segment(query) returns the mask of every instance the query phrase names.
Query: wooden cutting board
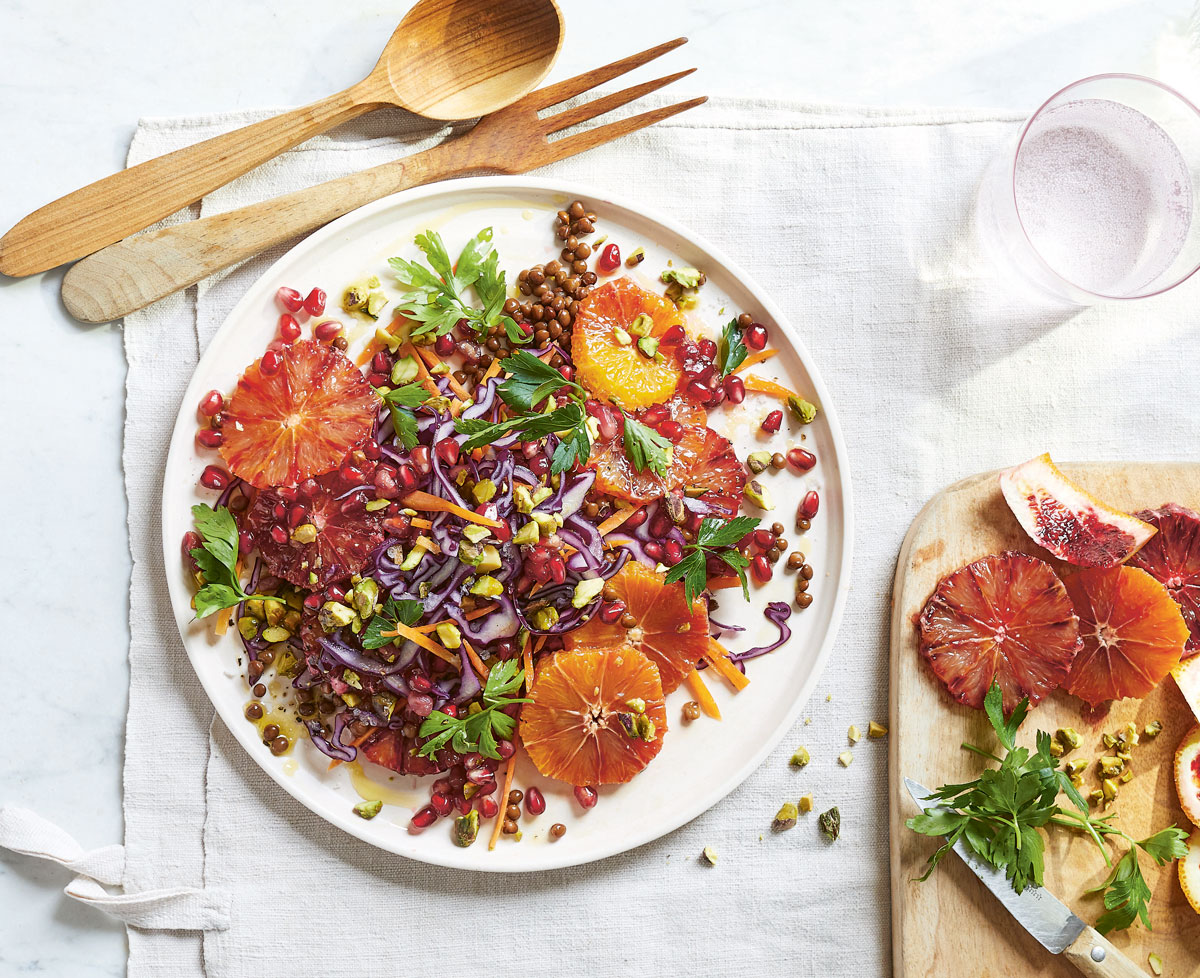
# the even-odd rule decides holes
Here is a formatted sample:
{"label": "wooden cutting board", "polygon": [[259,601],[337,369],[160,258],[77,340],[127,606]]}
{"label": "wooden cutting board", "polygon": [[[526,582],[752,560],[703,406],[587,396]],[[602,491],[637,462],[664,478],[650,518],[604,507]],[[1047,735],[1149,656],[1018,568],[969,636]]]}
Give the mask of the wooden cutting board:
{"label": "wooden cutting board", "polygon": [[[931,788],[977,778],[981,760],[958,746],[962,741],[995,746],[985,714],[954,703],[919,654],[915,619],[942,577],[974,559],[1005,550],[1021,550],[1047,560],[1048,554],[1027,538],[1001,496],[995,472],[958,482],[933,498],[915,520],[902,547],[894,586],[891,646],[889,775],[894,978],[1017,978],[1079,975],[1066,960],[1050,954],[1018,925],[956,856],[947,856],[927,882],[915,882],[939,841],[912,833],[903,822],[917,812],[902,783],[905,775]],[[1122,786],[1115,808],[1125,830],[1138,839],[1171,824],[1191,828],[1179,806],[1173,782],[1173,752],[1195,721],[1173,681],[1169,678],[1146,699],[1119,701],[1106,715],[1084,718],[1080,701],[1057,692],[1032,710],[1022,729],[1021,743],[1032,743],[1036,730],[1072,726],[1083,736],[1084,745],[1071,756],[1097,757],[1104,752],[1100,737],[1132,720],[1140,727],[1157,718],[1165,724],[1161,736],[1134,749],[1134,780]],[[1159,868],[1143,854],[1142,867],[1153,892],[1150,932],[1139,923],[1109,938],[1148,974],[1148,953],[1161,955],[1165,977],[1200,976],[1200,917],[1184,899],[1174,866]],[[1060,466],[1068,476],[1109,504],[1133,511],[1173,501],[1200,511],[1200,463],[1084,463]],[[1064,828],[1051,831],[1046,848],[1045,886],[1090,925],[1104,912],[1100,898],[1083,894],[1107,877],[1103,859],[1094,844]],[[1097,785],[1093,763],[1085,776],[1085,794]]]}

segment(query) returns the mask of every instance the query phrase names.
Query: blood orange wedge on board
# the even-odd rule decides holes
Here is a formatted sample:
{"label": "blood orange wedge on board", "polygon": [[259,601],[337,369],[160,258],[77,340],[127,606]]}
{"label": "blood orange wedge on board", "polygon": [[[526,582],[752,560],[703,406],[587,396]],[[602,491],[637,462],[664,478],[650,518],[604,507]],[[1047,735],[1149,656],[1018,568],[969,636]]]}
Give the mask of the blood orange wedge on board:
{"label": "blood orange wedge on board", "polygon": [[589,463],[597,472],[596,486],[599,491],[637,503],[644,503],[682,487],[707,489],[706,501],[730,515],[734,515],[746,480],[746,471],[734,452],[731,442],[706,426],[707,414],[703,408],[681,397],[674,397],[664,405],[671,419],[682,425],[683,431],[672,449],[672,458],[665,475],[661,477],[650,471],[638,471],[627,458],[621,438],[594,444]]}
{"label": "blood orange wedge on board", "polygon": [[261,359],[250,365],[243,374],[225,412],[221,453],[233,474],[259,488],[274,486],[294,487],[307,478],[324,474],[339,464],[349,451],[360,446],[370,437],[380,401],[355,365],[339,351],[311,340],[296,343],[280,352],[282,363],[273,374],[263,373]]}
{"label": "blood orange wedge on board", "polygon": [[656,341],[673,325],[682,324],[682,316],[669,300],[639,287],[626,277],[595,288],[579,305],[572,331],[571,350],[578,382],[598,397],[612,400],[627,410],[635,410],[666,401],[673,395],[682,373],[671,357],[648,357],[636,343],[642,335]]}
{"label": "blood orange wedge on board", "polygon": [[1105,701],[1129,697],[1144,697],[1177,666],[1189,632],[1180,612],[1164,586],[1143,570],[1123,565],[1111,568],[1092,568],[1069,575],[1064,581],[1078,617],[1083,648],[1073,662],[1065,688],[1093,706]]}
{"label": "blood orange wedge on board", "polygon": [[[332,473],[315,480],[319,491],[310,498],[301,493],[294,501],[287,501],[271,489],[260,491],[243,519],[243,529],[250,533],[253,544],[261,553],[271,573],[301,587],[317,590],[362,570],[373,551],[384,540],[381,516],[353,506],[343,507],[347,501],[337,499],[340,474]],[[289,529],[291,515],[297,506],[304,511],[294,520],[297,530]],[[299,531],[305,525],[315,529],[315,538],[305,543],[311,531]],[[275,536],[283,536],[283,543],[276,540]]]}
{"label": "blood orange wedge on board", "polygon": [[1134,517],[1108,506],[1068,480],[1047,453],[1002,473],[999,480],[1004,498],[1023,528],[1035,542],[1060,559],[1082,567],[1111,567],[1123,562],[1140,549],[1155,533],[1154,527]]}
{"label": "blood orange wedge on board", "polygon": [[1080,647],[1079,624],[1064,585],[1045,562],[1017,551],[982,558],[952,573],[940,583],[919,616],[920,652],[957,702],[980,709],[993,680],[1002,686],[1004,712],[1009,712],[1027,695],[1034,706],[1050,691],[1062,684]]}
{"label": "blood orange wedge on board", "polygon": [[538,665],[530,701],[522,707],[519,725],[520,739],[536,768],[544,775],[576,786],[625,783],[641,772],[660,751],[667,728],[665,705],[658,669],[645,655],[627,644],[553,653]]}
{"label": "blood orange wedge on board", "polygon": [[1147,571],[1166,587],[1171,596],[1179,606],[1191,632],[1184,657],[1200,654],[1200,514],[1172,502],[1157,509],[1138,512],[1138,518],[1157,528],[1158,533],[1130,559],[1130,563]]}
{"label": "blood orange wedge on board", "polygon": [[1194,726],[1178,747],[1174,760],[1175,782],[1180,804],[1190,821],[1200,828],[1200,725]]}
{"label": "blood orange wedge on board", "polygon": [[664,694],[673,691],[707,651],[709,640],[708,614],[704,601],[698,599],[688,608],[682,582],[666,583],[665,576],[631,559],[608,582],[633,618],[635,624],[627,629],[619,622],[607,625],[597,616],[564,636],[564,646],[569,650],[628,644],[645,654],[658,668]]}

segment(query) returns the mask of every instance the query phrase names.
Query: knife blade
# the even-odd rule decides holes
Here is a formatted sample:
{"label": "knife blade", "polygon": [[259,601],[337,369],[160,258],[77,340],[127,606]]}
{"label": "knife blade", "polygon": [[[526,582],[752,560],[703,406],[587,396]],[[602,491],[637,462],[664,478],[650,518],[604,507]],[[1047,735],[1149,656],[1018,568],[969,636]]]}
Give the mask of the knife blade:
{"label": "knife blade", "polygon": [[[952,848],[985,886],[1023,927],[1051,953],[1060,954],[1073,944],[1088,926],[1064,904],[1042,887],[1030,885],[1020,894],[1016,893],[1002,870],[996,869],[979,858],[960,838]],[[913,800],[922,811],[937,808],[925,801],[932,792],[912,779],[905,777],[904,782]]]}

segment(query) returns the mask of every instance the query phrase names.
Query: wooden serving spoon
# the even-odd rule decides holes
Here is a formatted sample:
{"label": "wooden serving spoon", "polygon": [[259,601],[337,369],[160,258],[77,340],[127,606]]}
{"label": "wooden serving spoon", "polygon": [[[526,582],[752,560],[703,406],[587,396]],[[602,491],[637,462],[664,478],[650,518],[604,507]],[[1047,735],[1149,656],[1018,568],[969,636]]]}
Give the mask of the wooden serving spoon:
{"label": "wooden serving spoon", "polygon": [[381,106],[397,106],[433,119],[458,120],[482,117],[511,104],[533,90],[554,65],[564,36],[563,18],[554,0],[422,0],[405,15],[370,74],[360,83],[320,101],[131,167],[58,199],[27,216],[0,239],[0,273],[11,276],[31,275],[92,253],[145,228],[310,137]]}

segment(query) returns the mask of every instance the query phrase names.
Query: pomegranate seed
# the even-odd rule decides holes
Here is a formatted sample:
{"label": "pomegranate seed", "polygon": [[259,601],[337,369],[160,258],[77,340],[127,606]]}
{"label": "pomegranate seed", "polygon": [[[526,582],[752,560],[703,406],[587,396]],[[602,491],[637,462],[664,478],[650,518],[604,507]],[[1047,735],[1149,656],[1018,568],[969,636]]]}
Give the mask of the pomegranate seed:
{"label": "pomegranate seed", "polygon": [[683,326],[677,323],[668,328],[664,333],[660,339],[660,344],[666,344],[670,345],[677,344],[685,338],[686,332]]}
{"label": "pomegranate seed", "polygon": [[672,566],[678,563],[683,557],[683,549],[680,543],[675,540],[668,540],[663,546],[664,562],[668,565]]}
{"label": "pomegranate seed", "polygon": [[384,374],[389,374],[392,367],[391,357],[385,352],[379,352],[374,355],[371,362],[371,367],[374,372]]}
{"label": "pomegranate seed", "polygon": [[712,340],[708,338],[702,338],[697,345],[701,357],[708,360],[712,360],[716,356],[717,350],[717,344]]}
{"label": "pomegranate seed", "polygon": [[223,443],[223,435],[221,431],[210,429],[200,429],[197,434],[196,439],[202,446],[209,448],[217,448]]}
{"label": "pomegranate seed", "polygon": [[320,487],[316,480],[310,477],[302,482],[297,489],[298,496],[302,496],[310,499],[315,497],[320,491]]}
{"label": "pomegranate seed", "polygon": [[410,823],[413,828],[420,830],[427,828],[433,824],[439,816],[437,811],[432,805],[428,805],[420,810],[412,816]]}
{"label": "pomegranate seed", "polygon": [[644,523],[648,515],[646,507],[642,506],[628,517],[622,525],[627,531],[635,529]]}
{"label": "pomegranate seed", "polygon": [[565,563],[560,555],[555,554],[549,559],[548,564],[551,579],[556,584],[561,584],[565,583],[566,575],[566,570]]}
{"label": "pomegranate seed", "polygon": [[656,541],[651,541],[643,545],[643,549],[648,557],[656,562],[661,562],[664,554],[662,545]]}
{"label": "pomegranate seed", "polygon": [[264,375],[271,376],[278,372],[282,364],[282,358],[279,352],[274,350],[268,350],[261,359],[260,364],[260,370]]}
{"label": "pomegranate seed", "polygon": [[420,692],[428,692],[432,689],[432,685],[429,679],[420,673],[415,673],[410,677],[408,681],[410,689]]}
{"label": "pomegranate seed", "polygon": [[453,808],[453,801],[449,796],[443,793],[436,791],[432,793],[430,800],[430,805],[436,812],[439,816],[444,817],[450,814]]}
{"label": "pomegranate seed", "polygon": [[410,693],[407,702],[410,711],[420,717],[427,717],[433,712],[434,704],[433,697],[427,694],[421,693]]}
{"label": "pomegranate seed", "polygon": [[472,806],[470,801],[465,798],[460,796],[455,798],[454,802],[455,806],[459,813],[465,815],[470,811]]}
{"label": "pomegranate seed", "polygon": [[187,531],[184,535],[182,540],[181,549],[182,555],[185,561],[194,566],[194,560],[191,555],[191,550],[200,548],[202,544],[202,539],[199,534],[194,531]]}
{"label": "pomegranate seed", "polygon": [[434,347],[435,352],[440,356],[445,357],[451,355],[455,350],[455,342],[453,336],[449,334],[445,334],[440,336],[435,340]]}
{"label": "pomegranate seed", "polygon": [[685,371],[685,377],[690,381],[697,381],[706,385],[710,384],[715,373],[715,364],[710,361],[690,371]]}
{"label": "pomegranate seed", "polygon": [[436,443],[435,450],[438,458],[446,465],[453,465],[458,462],[460,455],[460,447],[457,441],[451,437],[446,437]]}
{"label": "pomegranate seed", "polygon": [[815,465],[817,460],[815,455],[803,449],[797,447],[789,450],[786,456],[788,463],[802,471],[807,471],[812,469]]}
{"label": "pomegranate seed", "polygon": [[431,467],[430,450],[428,446],[422,445],[417,445],[409,452],[409,457],[417,472],[422,476],[427,476],[432,472]]}
{"label": "pomegranate seed", "polygon": [[668,419],[658,425],[657,429],[658,433],[672,442],[678,442],[683,433],[683,425],[679,422],[672,419]]}
{"label": "pomegranate seed", "polygon": [[317,610],[321,607],[322,599],[320,594],[313,593],[306,596],[303,602],[305,608],[309,610]]}
{"label": "pomegranate seed", "polygon": [[811,490],[803,497],[798,510],[798,519],[806,519],[810,520],[815,517],[819,509],[820,500],[817,490]]}
{"label": "pomegranate seed", "polygon": [[665,405],[659,404],[646,409],[643,413],[640,419],[642,423],[651,427],[655,427],[664,421],[670,419],[670,410]]}
{"label": "pomegranate seed", "polygon": [[398,471],[386,466],[381,466],[376,470],[373,480],[376,498],[393,499],[399,495],[399,486],[396,479]]}
{"label": "pomegranate seed", "polygon": [[345,597],[344,591],[336,585],[331,585],[326,589],[325,594],[326,600],[338,602],[342,602]]}
{"label": "pomegranate seed", "polygon": [[277,290],[276,299],[287,312],[294,313],[300,310],[303,305],[303,300],[299,292],[293,289],[286,287],[282,287]]}
{"label": "pomegranate seed", "polygon": [[546,806],[545,798],[540,790],[536,786],[531,786],[526,790],[525,799],[525,805],[528,813],[535,816],[544,813]]}
{"label": "pomegranate seed", "polygon": [[318,341],[327,342],[335,338],[341,333],[343,328],[341,323],[335,320],[328,320],[317,324],[314,328],[314,336]]}
{"label": "pomegranate seed", "polygon": [[440,708],[442,712],[451,717],[458,717],[458,709],[456,705],[452,703],[446,703]]}
{"label": "pomegranate seed", "polygon": [[281,525],[274,525],[271,529],[270,534],[275,543],[283,545],[288,542],[289,536],[286,530]]}
{"label": "pomegranate seed", "polygon": [[405,465],[398,468],[396,475],[396,481],[401,490],[407,491],[415,488],[417,482],[417,478],[411,466]]}
{"label": "pomegranate seed", "polygon": [[219,413],[224,405],[224,398],[220,391],[214,389],[208,392],[201,400],[198,407],[198,413],[202,416],[210,418]]}
{"label": "pomegranate seed", "polygon": [[[688,384],[685,392],[689,398],[703,404],[708,403],[712,396],[712,390],[704,383],[698,380],[693,380]],[[783,413],[778,412],[781,418]]]}
{"label": "pomegranate seed", "polygon": [[362,471],[348,461],[343,463],[339,469],[339,477],[349,486],[361,485],[364,477]]}
{"label": "pomegranate seed", "polygon": [[783,414],[782,410],[776,410],[769,413],[764,419],[761,424],[762,430],[769,433],[775,433],[779,431],[783,418]]}
{"label": "pomegranate seed", "polygon": [[529,461],[528,466],[531,472],[536,476],[540,477],[546,475],[549,471],[551,464],[551,460],[544,455],[540,454]]}
{"label": "pomegranate seed", "polygon": [[585,408],[591,416],[596,419],[601,441],[610,441],[623,434],[624,426],[624,415],[611,405],[605,404],[590,398],[585,404]]}
{"label": "pomegranate seed", "polygon": [[585,809],[589,809],[595,806],[598,800],[598,794],[595,788],[590,786],[576,786],[574,789],[574,795],[580,806]]}
{"label": "pomegranate seed", "polygon": [[281,520],[286,516],[287,508],[285,504],[281,502],[277,502],[272,508],[272,514],[275,519]]}
{"label": "pomegranate seed", "polygon": [[239,534],[239,553],[245,555],[253,550],[253,540],[248,532],[242,531]]}
{"label": "pomegranate seed", "polygon": [[314,287],[304,300],[303,305],[304,309],[312,316],[320,316],[325,310],[327,296],[325,292],[319,288]]}
{"label": "pomegranate seed", "polygon": [[764,555],[760,554],[752,558],[751,566],[752,574],[757,581],[764,584],[770,580],[772,576],[772,569],[770,564]]}
{"label": "pomegranate seed", "polygon": [[301,328],[299,322],[289,313],[285,313],[280,316],[278,328],[280,339],[289,344],[293,343],[301,336]]}
{"label": "pomegranate seed", "polygon": [[499,804],[494,798],[487,796],[477,796],[475,800],[475,806],[481,818],[486,819],[494,818],[498,814],[499,808]]}
{"label": "pomegranate seed", "polygon": [[484,785],[495,780],[494,773],[485,767],[481,766],[470,770],[467,774],[467,780],[471,783],[478,785]]}
{"label": "pomegranate seed", "polygon": [[774,536],[769,530],[760,528],[753,531],[751,536],[753,543],[761,549],[765,550],[770,548],[774,542]]}
{"label": "pomegranate seed", "polygon": [[620,265],[621,259],[620,250],[616,243],[609,243],[602,251],[596,262],[596,268],[603,273],[609,273],[613,271]]}
{"label": "pomegranate seed", "polygon": [[497,743],[496,750],[500,755],[502,759],[506,760],[512,757],[515,753],[515,745],[510,741],[504,740]]}
{"label": "pomegranate seed", "polygon": [[618,599],[611,602],[602,604],[598,614],[601,621],[607,624],[615,624],[625,612],[627,607],[624,601]]}
{"label": "pomegranate seed", "polygon": [[673,522],[665,511],[659,510],[651,520],[649,526],[650,534],[651,538],[660,539],[667,536],[673,526]]}
{"label": "pomegranate seed", "polygon": [[454,790],[448,778],[442,777],[434,781],[431,790],[434,792],[439,792],[445,794],[449,794]]}
{"label": "pomegranate seed", "polygon": [[216,465],[208,465],[203,471],[200,477],[200,484],[204,487],[213,490],[222,490],[228,487],[231,478],[228,472],[224,469]]}
{"label": "pomegranate seed", "polygon": [[739,404],[745,399],[745,390],[744,383],[741,378],[735,375],[728,375],[723,382],[723,388],[726,398],[733,404]]}
{"label": "pomegranate seed", "polygon": [[290,528],[294,529],[306,521],[308,515],[306,509],[300,505],[293,505],[288,512],[288,524]]}
{"label": "pomegranate seed", "polygon": [[743,331],[743,340],[746,346],[756,351],[764,349],[768,340],[768,332],[765,326],[758,323],[752,323],[747,329]]}
{"label": "pomegranate seed", "polygon": [[570,365],[564,364],[558,368],[558,372],[562,375],[565,380],[569,381],[573,381],[574,375],[574,367]]}

